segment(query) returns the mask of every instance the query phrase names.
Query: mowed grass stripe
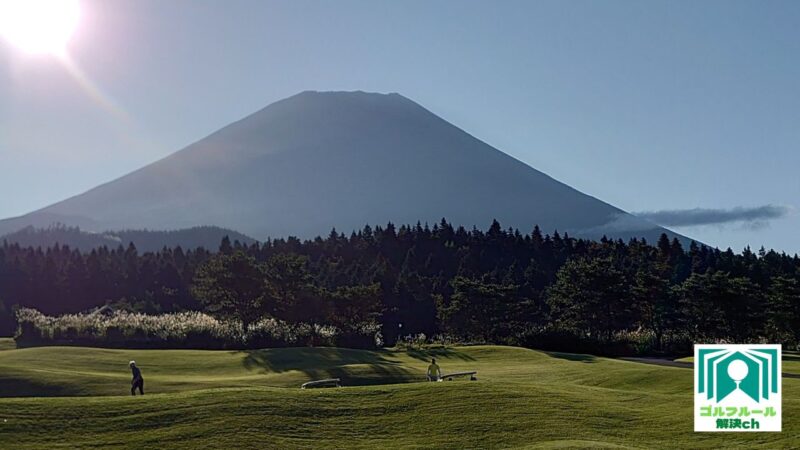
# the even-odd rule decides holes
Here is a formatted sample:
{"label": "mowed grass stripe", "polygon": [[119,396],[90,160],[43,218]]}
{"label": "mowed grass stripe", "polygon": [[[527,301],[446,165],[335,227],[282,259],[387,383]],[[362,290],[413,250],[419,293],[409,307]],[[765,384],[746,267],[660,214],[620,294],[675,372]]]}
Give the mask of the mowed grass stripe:
{"label": "mowed grass stripe", "polygon": [[[784,350],[782,353],[782,373],[787,374],[800,375],[800,352],[794,351],[790,351]],[[694,358],[692,357],[686,357],[675,360],[677,361],[686,362],[692,362],[693,364]]]}
{"label": "mowed grass stripe", "polygon": [[8,337],[6,338],[0,338],[0,351],[16,349],[16,344],[13,338]]}
{"label": "mowed grass stripe", "polygon": [[[585,355],[546,353],[511,347],[477,346],[410,351],[367,351],[325,348],[303,349],[278,349],[251,351],[117,350],[71,347],[43,347],[0,352],[0,378],[14,378],[20,383],[16,387],[11,380],[0,385],[0,396],[85,395],[122,395],[127,394],[128,360],[136,360],[144,373],[146,389],[155,392],[175,392],[216,387],[259,386],[296,387],[308,380],[331,377],[341,377],[346,385],[366,385],[416,382],[424,379],[425,369],[431,357],[437,357],[445,372],[478,370],[480,379],[508,383],[537,381],[544,382],[562,382],[628,390],[645,389],[649,392],[673,393],[682,391],[686,386],[676,382],[675,374],[685,373],[682,369],[658,367]],[[53,388],[42,393],[37,386],[48,386]],[[24,382],[35,386],[32,390],[25,387]]]}
{"label": "mowed grass stripe", "polygon": [[[654,396],[572,385],[569,389],[532,384],[522,391],[518,387],[485,382],[429,383],[316,391],[304,391],[275,388],[206,390],[137,398],[120,397],[9,399],[0,401],[3,408],[12,411],[0,439],[14,435],[13,443],[21,448],[119,444],[127,446],[192,448],[236,446],[255,447],[347,447],[355,448],[404,447],[446,448],[528,446],[544,440],[554,445],[563,439],[606,443],[634,448],[757,446],[770,448],[795,446],[791,429],[782,434],[720,435],[699,435],[691,432],[691,400],[677,395],[665,402],[664,395]],[[798,414],[797,401],[791,401],[785,414]]]}
{"label": "mowed grass stripe", "polygon": [[[582,355],[553,354],[511,347],[478,346],[433,349],[428,351],[366,351],[335,349],[280,349],[252,352],[200,351],[116,350],[54,347],[0,352],[0,385],[7,380],[22,383],[17,389],[51,389],[40,395],[61,395],[65,397],[0,398],[0,448],[71,448],[85,446],[151,448],[565,448],[585,447],[658,448],[797,448],[800,444],[796,417],[800,414],[800,380],[784,379],[784,433],[696,434],[692,432],[692,371]],[[479,381],[420,383],[430,356],[436,356],[445,372],[478,369]],[[322,390],[299,390],[299,384],[320,374],[342,373],[345,383],[359,386]],[[128,397],[127,360],[136,359],[143,366],[147,396]],[[109,367],[120,367],[120,379],[92,374],[109,374]],[[54,379],[73,369],[79,372],[60,381]],[[398,384],[375,385],[377,379]],[[244,376],[252,384],[238,386]]]}

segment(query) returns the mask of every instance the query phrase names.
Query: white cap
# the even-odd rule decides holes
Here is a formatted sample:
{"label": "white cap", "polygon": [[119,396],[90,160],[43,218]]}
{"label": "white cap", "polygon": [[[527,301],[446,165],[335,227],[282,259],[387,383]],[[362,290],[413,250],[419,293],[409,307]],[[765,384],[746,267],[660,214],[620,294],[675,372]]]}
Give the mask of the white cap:
{"label": "white cap", "polygon": [[129,362],[129,367],[130,365],[134,365],[136,364],[135,361],[134,362],[133,360]]}

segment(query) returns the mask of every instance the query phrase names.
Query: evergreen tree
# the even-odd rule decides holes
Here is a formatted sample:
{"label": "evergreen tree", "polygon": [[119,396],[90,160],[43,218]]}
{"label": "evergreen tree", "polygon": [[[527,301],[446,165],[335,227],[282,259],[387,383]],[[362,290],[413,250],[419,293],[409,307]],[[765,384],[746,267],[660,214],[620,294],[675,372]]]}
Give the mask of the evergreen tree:
{"label": "evergreen tree", "polygon": [[628,328],[632,325],[630,321],[631,309],[626,290],[626,282],[624,276],[614,265],[610,259],[591,259],[581,258],[568,261],[558,272],[555,283],[548,290],[548,302],[554,322],[560,327],[580,332],[590,336],[610,341],[614,331]]}
{"label": "evergreen tree", "polygon": [[227,319],[234,319],[241,322],[245,330],[263,315],[262,305],[265,288],[264,284],[265,280],[263,269],[252,256],[247,255],[240,250],[230,255],[221,254],[215,257],[199,268],[194,280],[193,293],[209,313]]}
{"label": "evergreen tree", "polygon": [[307,263],[307,258],[294,254],[281,253],[272,256],[266,263],[264,267],[264,273],[265,289],[263,299],[264,307],[271,315],[286,320],[299,321],[306,317],[313,315],[315,307],[319,307],[319,303],[311,286],[311,277],[306,267]]}
{"label": "evergreen tree", "polygon": [[464,338],[490,342],[494,339],[504,339],[510,336],[517,317],[519,302],[517,295],[518,286],[489,283],[457,276],[451,283],[453,288],[453,294],[447,298],[440,296],[436,298],[438,315],[445,330]]}
{"label": "evergreen tree", "polygon": [[800,282],[796,279],[781,276],[772,278],[767,296],[766,317],[766,333],[771,342],[780,342],[796,344],[800,343]]}
{"label": "evergreen tree", "polygon": [[678,313],[678,305],[667,274],[669,269],[659,262],[653,266],[643,267],[637,271],[632,289],[632,296],[636,307],[639,320],[643,328],[653,331],[656,341],[656,350],[663,350],[663,336],[677,327]]}

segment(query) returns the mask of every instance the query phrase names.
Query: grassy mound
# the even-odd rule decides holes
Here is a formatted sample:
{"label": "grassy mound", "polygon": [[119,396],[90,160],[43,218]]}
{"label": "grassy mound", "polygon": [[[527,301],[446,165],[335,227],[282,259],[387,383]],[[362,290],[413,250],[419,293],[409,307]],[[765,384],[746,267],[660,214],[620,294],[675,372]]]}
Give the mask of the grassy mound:
{"label": "grassy mound", "polygon": [[[781,353],[783,354],[782,363],[782,372],[786,374],[800,375],[800,352],[792,351],[787,351],[785,350]],[[684,358],[677,359],[677,361],[686,362],[693,362],[695,358],[691,357],[686,357]]]}
{"label": "grassy mound", "polygon": [[7,350],[15,349],[17,347],[13,338],[0,338],[0,351]]}
{"label": "grassy mound", "polygon": [[[203,448],[263,447],[396,447],[459,448],[469,447],[590,448],[739,447],[791,448],[800,445],[798,418],[800,411],[800,380],[784,379],[784,433],[696,434],[692,432],[692,371],[685,369],[641,364],[582,355],[546,353],[510,347],[477,346],[417,351],[362,351],[326,348],[282,349],[247,352],[209,351],[112,350],[77,348],[37,348],[0,351],[0,396],[34,396],[38,398],[0,398],[0,448],[49,448],[97,445],[110,446]],[[445,372],[478,369],[478,382],[422,383],[426,359],[436,356]],[[129,379],[126,364],[132,358],[143,368],[146,397],[128,397]],[[300,382],[327,376],[340,376],[349,388],[300,391]]]}

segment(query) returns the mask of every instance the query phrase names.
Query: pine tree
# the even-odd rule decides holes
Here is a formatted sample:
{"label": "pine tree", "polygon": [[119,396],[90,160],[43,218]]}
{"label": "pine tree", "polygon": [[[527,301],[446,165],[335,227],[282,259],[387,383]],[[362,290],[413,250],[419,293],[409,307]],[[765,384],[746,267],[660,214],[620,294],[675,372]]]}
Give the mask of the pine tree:
{"label": "pine tree", "polygon": [[631,306],[628,300],[624,276],[614,265],[610,259],[582,259],[568,261],[558,272],[555,283],[548,289],[547,299],[554,322],[560,327],[584,333],[589,336],[610,341],[613,333],[630,327]]}
{"label": "pine tree", "polygon": [[242,323],[244,330],[248,329],[249,325],[259,319],[264,313],[262,305],[265,288],[263,267],[258,264],[254,258],[240,251],[229,255],[221,254],[215,257],[199,268],[195,277],[192,292],[209,313],[225,319],[235,319]]}

